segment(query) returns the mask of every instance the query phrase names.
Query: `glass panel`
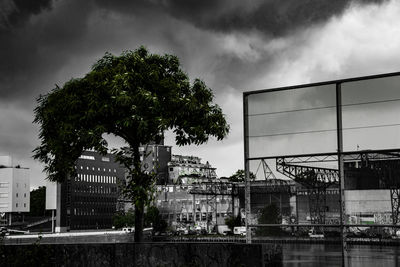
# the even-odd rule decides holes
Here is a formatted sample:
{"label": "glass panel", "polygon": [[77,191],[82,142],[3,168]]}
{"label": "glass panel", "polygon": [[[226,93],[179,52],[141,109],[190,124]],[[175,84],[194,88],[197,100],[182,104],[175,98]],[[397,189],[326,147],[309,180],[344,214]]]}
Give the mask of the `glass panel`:
{"label": "glass panel", "polygon": [[335,89],[335,84],[322,86],[301,88],[281,91],[275,91],[249,95],[248,98],[248,119],[249,157],[264,157],[288,155],[335,152],[337,150],[336,135],[336,113],[335,104],[336,100]]}
{"label": "glass panel", "polygon": [[400,148],[400,77],[397,76],[375,79],[343,83],[342,88],[343,139],[344,151],[351,151],[375,149],[391,149]]}

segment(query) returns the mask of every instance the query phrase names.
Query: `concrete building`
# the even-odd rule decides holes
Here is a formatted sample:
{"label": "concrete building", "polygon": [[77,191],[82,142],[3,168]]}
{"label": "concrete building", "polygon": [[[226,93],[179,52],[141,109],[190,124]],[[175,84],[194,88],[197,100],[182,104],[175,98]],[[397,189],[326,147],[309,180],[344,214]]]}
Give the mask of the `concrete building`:
{"label": "concrete building", "polygon": [[[227,217],[232,215],[235,212],[234,207],[239,207],[239,202],[238,198],[234,199],[228,195],[209,195],[191,194],[190,191],[198,185],[190,184],[185,184],[183,185],[171,185],[157,186],[157,196],[154,202],[160,211],[161,216],[172,226],[191,224],[211,229],[216,224],[224,224]],[[236,213],[239,211],[236,208]]]}
{"label": "concrete building", "polygon": [[168,184],[168,164],[171,160],[171,146],[166,146],[162,144],[150,144],[148,145],[142,145],[140,148],[142,167],[143,171],[150,172],[155,172],[157,177],[156,184]]}
{"label": "concrete building", "polygon": [[56,217],[56,232],[62,232],[70,230],[97,229],[106,229],[112,227],[112,217],[115,213],[117,209],[118,189],[118,185],[125,181],[125,172],[124,168],[115,162],[113,155],[109,154],[103,156],[96,152],[92,151],[84,151],[75,164],[76,176],[68,178],[65,182],[46,186],[46,209],[52,209],[56,208],[57,212]]}
{"label": "concrete building", "polygon": [[14,165],[10,156],[0,156],[0,213],[1,217],[0,224],[6,225],[12,225],[13,221],[13,214],[19,216],[17,215],[25,212],[29,212],[30,206],[30,191],[29,170],[28,168],[24,168],[18,165]]}
{"label": "concrete building", "polygon": [[217,178],[216,172],[216,168],[211,167],[208,161],[205,164],[201,163],[201,159],[199,157],[189,156],[176,155],[172,155],[171,160],[168,164],[169,171],[168,169],[170,184],[191,184],[196,182],[200,178],[213,179]]}
{"label": "concrete building", "polygon": [[369,190],[345,190],[345,201],[346,213],[348,217],[348,222],[354,224],[368,224],[372,223],[381,224],[392,224],[392,210],[390,194],[390,189],[371,189]]}
{"label": "concrete building", "polygon": [[[191,194],[191,190],[207,183],[210,185],[215,181],[218,185],[221,181],[217,177],[216,172],[216,168],[213,168],[208,162],[202,163],[199,157],[192,156],[172,155],[169,163],[168,161],[168,183],[164,185],[157,185],[157,195],[154,203],[158,208],[163,218],[172,226],[191,224],[211,229],[214,224],[224,224],[225,218],[234,212],[231,196],[221,195],[217,195]],[[235,203],[238,208],[238,198]]]}

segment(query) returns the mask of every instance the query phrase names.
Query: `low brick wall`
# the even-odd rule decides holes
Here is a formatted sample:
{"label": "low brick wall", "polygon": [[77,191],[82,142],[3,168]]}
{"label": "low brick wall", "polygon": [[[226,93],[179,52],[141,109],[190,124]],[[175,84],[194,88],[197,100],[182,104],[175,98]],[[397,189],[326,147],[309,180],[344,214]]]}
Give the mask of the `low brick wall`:
{"label": "low brick wall", "polygon": [[232,266],[281,266],[282,256],[282,249],[279,245],[269,244],[206,243],[144,243],[140,244],[130,243],[121,243],[109,244],[45,244],[23,245],[4,245],[0,246],[0,266],[91,266],[95,267],[106,266],[205,266],[209,267]]}

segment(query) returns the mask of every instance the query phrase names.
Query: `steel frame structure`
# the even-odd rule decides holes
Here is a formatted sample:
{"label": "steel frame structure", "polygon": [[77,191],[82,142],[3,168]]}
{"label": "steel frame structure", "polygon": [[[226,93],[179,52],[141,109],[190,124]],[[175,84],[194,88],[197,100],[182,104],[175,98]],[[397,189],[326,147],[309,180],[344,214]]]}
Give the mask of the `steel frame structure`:
{"label": "steel frame structure", "polygon": [[[253,91],[248,91],[243,93],[243,117],[244,139],[244,163],[246,176],[245,180],[246,222],[247,232],[246,241],[251,244],[251,232],[249,227],[258,225],[251,225],[248,220],[250,212],[250,181],[249,177],[250,161],[255,160],[281,158],[292,158],[289,160],[285,160],[285,164],[281,164],[280,171],[287,174],[293,178],[299,179],[295,175],[305,171],[314,171],[316,176],[316,180],[321,183],[325,182],[330,183],[338,183],[340,190],[340,212],[341,218],[340,223],[342,242],[342,264],[344,267],[347,253],[345,217],[344,174],[344,162],[359,159],[364,155],[358,151],[343,151],[342,103],[342,84],[351,82],[391,77],[396,76],[400,76],[399,72],[385,74],[368,76],[346,79],[300,85]],[[326,85],[334,85],[336,88],[336,126],[337,150],[330,153],[301,154],[297,155],[282,155],[250,157],[249,146],[249,116],[248,112],[249,102],[248,96],[255,94],[298,89],[309,87],[323,86]],[[303,162],[304,157],[309,162],[331,161],[338,163],[338,169],[334,171],[332,170],[324,170],[320,168],[316,170],[307,169],[307,166],[301,166],[293,167],[297,163]],[[397,223],[399,220],[399,201],[400,191],[397,185],[391,192],[392,206],[393,214],[397,214],[393,221]],[[378,157],[382,157],[383,152],[392,152],[389,150],[369,151],[371,155],[370,159],[374,158],[374,153]],[[388,159],[399,156],[400,151],[394,151],[394,154],[388,153],[383,155]]]}
{"label": "steel frame structure", "polygon": [[[210,211],[215,213],[216,225],[217,223],[217,196],[231,196],[232,202],[232,215],[235,216],[235,208],[234,210],[235,197],[238,197],[239,193],[238,187],[236,183],[228,182],[208,182],[202,182],[197,184],[193,184],[193,189],[189,190],[189,194],[193,194],[194,199],[196,195],[207,195],[207,210],[210,206]],[[212,201],[214,201],[214,205],[211,204]],[[208,217],[207,219],[207,225],[208,223]]]}

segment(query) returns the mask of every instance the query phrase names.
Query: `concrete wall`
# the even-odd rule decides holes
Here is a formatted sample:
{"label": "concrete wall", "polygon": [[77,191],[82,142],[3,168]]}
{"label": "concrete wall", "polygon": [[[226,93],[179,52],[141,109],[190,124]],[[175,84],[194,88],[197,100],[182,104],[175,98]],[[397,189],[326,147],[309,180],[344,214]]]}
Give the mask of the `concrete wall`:
{"label": "concrete wall", "polygon": [[12,173],[13,180],[12,209],[13,212],[29,212],[30,208],[30,186],[29,173],[29,169],[23,168],[13,168],[13,175]]}
{"label": "concrete wall", "polygon": [[29,169],[23,168],[5,167],[7,168],[0,168],[0,212],[29,212],[30,204],[30,192],[29,173]]}
{"label": "concrete wall", "polygon": [[55,182],[51,182],[47,180],[46,181],[46,210],[56,210],[57,208],[57,183]]}
{"label": "concrete wall", "polygon": [[345,190],[345,201],[346,213],[352,215],[350,214],[369,213],[382,213],[391,212],[390,190],[386,189],[375,189],[371,190]]}
{"label": "concrete wall", "polygon": [[209,267],[232,266],[281,266],[282,256],[282,250],[279,245],[255,244],[209,243],[145,243],[141,244],[127,243],[122,244],[74,244],[40,245],[0,246],[0,266],[7,266],[93,266],[97,267],[102,266],[205,266]]}

